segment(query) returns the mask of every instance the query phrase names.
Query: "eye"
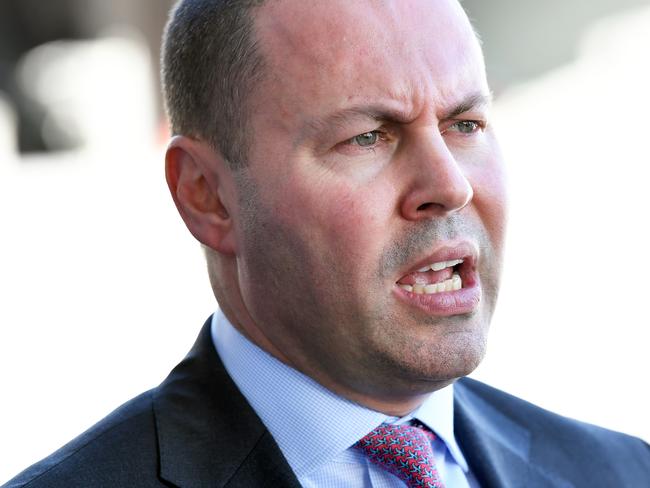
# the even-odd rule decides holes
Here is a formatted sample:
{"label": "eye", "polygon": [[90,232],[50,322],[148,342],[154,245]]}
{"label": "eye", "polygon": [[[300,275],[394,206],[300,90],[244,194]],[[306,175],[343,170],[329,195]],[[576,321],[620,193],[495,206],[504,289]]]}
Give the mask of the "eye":
{"label": "eye", "polygon": [[373,131],[360,134],[350,139],[350,143],[362,147],[370,147],[376,145],[379,140],[380,136],[379,131]]}
{"label": "eye", "polygon": [[358,156],[362,156],[371,154],[375,156],[379,153],[386,154],[395,147],[395,138],[389,129],[382,126],[377,129],[361,133],[356,135],[337,144],[333,147],[337,152],[351,157]]}
{"label": "eye", "polygon": [[448,130],[454,130],[460,133],[469,135],[474,133],[485,128],[485,123],[479,121],[467,120],[460,120],[451,125],[445,132]]}

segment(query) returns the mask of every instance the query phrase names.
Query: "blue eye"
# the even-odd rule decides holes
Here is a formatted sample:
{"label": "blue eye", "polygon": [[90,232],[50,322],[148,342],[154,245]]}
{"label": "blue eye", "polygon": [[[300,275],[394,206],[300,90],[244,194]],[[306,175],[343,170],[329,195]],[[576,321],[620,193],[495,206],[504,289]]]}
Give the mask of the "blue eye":
{"label": "blue eye", "polygon": [[370,131],[372,132],[367,132],[356,136],[351,139],[351,142],[361,147],[368,147],[377,144],[379,137],[378,131]]}
{"label": "blue eye", "polygon": [[481,129],[482,127],[481,123],[476,121],[466,120],[462,120],[464,121],[459,121],[455,123],[452,127],[456,128],[457,131],[463,134],[471,134]]}

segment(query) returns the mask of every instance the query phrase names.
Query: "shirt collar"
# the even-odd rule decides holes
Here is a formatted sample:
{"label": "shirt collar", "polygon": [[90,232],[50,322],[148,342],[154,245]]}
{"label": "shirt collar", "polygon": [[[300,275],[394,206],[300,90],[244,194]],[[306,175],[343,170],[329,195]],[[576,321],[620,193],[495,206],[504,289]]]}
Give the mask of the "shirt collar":
{"label": "shirt collar", "polygon": [[468,465],[456,440],[454,433],[454,403],[453,384],[432,393],[421,406],[412,413],[412,417],[417,419],[424,424],[431,430],[443,441],[453,458],[466,474],[469,469]]}
{"label": "shirt collar", "polygon": [[453,389],[451,385],[430,395],[427,399],[412,415],[399,419],[369,409],[340,397],[305,375],[281,362],[252,343],[235,329],[220,310],[213,315],[211,327],[212,339],[228,373],[261,419],[277,443],[291,467],[298,477],[321,465],[349,448],[369,432],[383,422],[400,423],[415,417],[434,431],[443,441],[458,464],[467,472],[467,464],[455,440],[453,433]]}

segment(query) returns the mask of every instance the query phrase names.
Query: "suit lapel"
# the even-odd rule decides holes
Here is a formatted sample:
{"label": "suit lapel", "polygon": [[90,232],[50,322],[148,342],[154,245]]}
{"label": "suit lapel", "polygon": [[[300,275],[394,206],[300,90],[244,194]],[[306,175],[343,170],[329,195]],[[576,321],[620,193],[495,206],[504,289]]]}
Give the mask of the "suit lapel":
{"label": "suit lapel", "polygon": [[154,412],[158,437],[160,461],[160,477],[181,488],[262,486],[299,487],[297,480],[270,434],[227,374],[212,344],[209,319],[204,326],[194,346],[188,355],[154,392]]}
{"label": "suit lapel", "polygon": [[285,459],[281,454],[271,434],[266,430],[239,468],[227,484],[227,488],[240,488],[263,487],[274,488],[279,487],[300,488],[299,484]]}
{"label": "suit lapel", "polygon": [[[260,487],[300,488],[298,482],[273,438],[227,374],[212,344],[209,319],[204,326],[194,346],[188,355],[154,392],[153,404],[159,447],[160,477],[180,488],[221,487],[237,488]],[[455,386],[455,435],[473,473],[483,488],[522,487],[573,487],[566,480],[553,474],[551,466],[539,466],[531,462],[532,436],[528,430],[505,415],[475,391],[470,380],[459,380]]]}
{"label": "suit lapel", "polygon": [[574,486],[552,472],[552,466],[540,466],[531,461],[532,436],[529,430],[507,417],[466,386],[466,380],[460,380],[454,385],[455,399],[455,434],[472,472],[477,478],[481,486],[488,488],[525,487],[529,488],[550,486],[567,488]]}

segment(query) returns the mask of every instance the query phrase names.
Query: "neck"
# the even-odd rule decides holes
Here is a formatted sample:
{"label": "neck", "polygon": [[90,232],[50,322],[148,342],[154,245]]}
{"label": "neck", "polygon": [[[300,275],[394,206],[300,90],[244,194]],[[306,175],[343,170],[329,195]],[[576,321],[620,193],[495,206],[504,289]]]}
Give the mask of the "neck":
{"label": "neck", "polygon": [[311,378],[338,396],[369,409],[392,417],[402,417],[409,414],[418,408],[428,397],[431,393],[452,384],[455,379],[421,381],[416,384],[395,380],[387,380],[380,384],[372,383],[366,378],[344,378],[341,382],[334,376],[313,365],[306,357],[291,358],[286,355],[268,339],[262,330],[256,326],[239,297],[235,302],[235,307],[229,306],[230,301],[221,299],[217,289],[213,286],[220,308],[231,324],[241,334],[258,347],[288,366]]}
{"label": "neck", "polygon": [[309,375],[326,388],[340,396],[369,409],[394,417],[403,417],[411,413],[421,406],[424,401],[434,392],[452,384],[454,380],[439,381],[434,383],[428,382],[416,391],[411,390],[400,393],[396,393],[397,389],[393,387],[389,392],[374,390],[370,391],[351,388],[338,384],[334,384],[326,379],[319,378]]}

